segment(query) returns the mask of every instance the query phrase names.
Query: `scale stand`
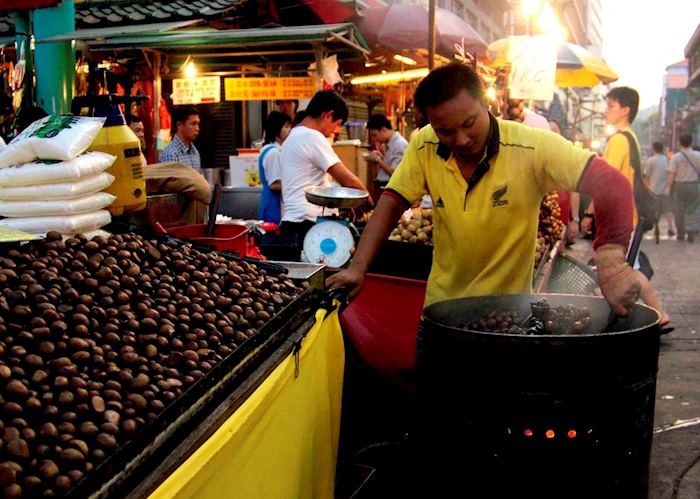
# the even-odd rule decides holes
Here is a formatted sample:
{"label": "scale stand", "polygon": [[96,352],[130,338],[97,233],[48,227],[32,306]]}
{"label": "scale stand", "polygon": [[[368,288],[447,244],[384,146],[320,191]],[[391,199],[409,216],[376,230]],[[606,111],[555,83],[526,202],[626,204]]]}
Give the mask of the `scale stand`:
{"label": "scale stand", "polygon": [[325,216],[325,208],[354,208],[363,204],[368,195],[365,191],[354,189],[331,187],[313,188],[306,191],[307,200],[313,204],[323,207],[322,214],[317,218],[316,223],[307,233],[303,242],[303,252],[304,258],[307,262],[317,264],[324,264],[330,267],[340,268],[350,260],[355,248],[355,236],[359,235],[357,230],[349,220],[335,215]]}

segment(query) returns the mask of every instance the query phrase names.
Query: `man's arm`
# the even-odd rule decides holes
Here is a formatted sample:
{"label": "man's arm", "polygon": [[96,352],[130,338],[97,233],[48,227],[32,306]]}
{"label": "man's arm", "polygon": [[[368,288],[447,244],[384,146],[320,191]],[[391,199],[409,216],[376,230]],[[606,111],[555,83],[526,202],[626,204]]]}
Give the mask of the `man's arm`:
{"label": "man's arm", "polygon": [[346,167],[345,167],[341,161],[328,168],[327,173],[331,175],[339,184],[345,187],[354,188],[366,191],[368,190],[361,180]]}
{"label": "man's arm", "polygon": [[626,255],[633,224],[634,203],[631,185],[627,178],[601,158],[594,157],[580,178],[578,191],[590,195],[596,204],[597,237],[593,244],[597,252],[596,263],[600,287],[602,292],[615,314],[628,317],[640,290],[640,283],[632,268],[626,261]]}
{"label": "man's arm", "polygon": [[380,198],[378,203],[364,230],[353,258],[348,268],[332,276],[326,280],[326,287],[330,289],[346,285],[350,290],[348,297],[350,299],[357,295],[362,288],[366,272],[381,247],[387,239],[401,215],[409,206],[407,202],[392,192],[384,192]]}
{"label": "man's arm", "polygon": [[667,175],[665,190],[669,194],[672,187],[676,177],[676,172],[674,171],[669,171]]}

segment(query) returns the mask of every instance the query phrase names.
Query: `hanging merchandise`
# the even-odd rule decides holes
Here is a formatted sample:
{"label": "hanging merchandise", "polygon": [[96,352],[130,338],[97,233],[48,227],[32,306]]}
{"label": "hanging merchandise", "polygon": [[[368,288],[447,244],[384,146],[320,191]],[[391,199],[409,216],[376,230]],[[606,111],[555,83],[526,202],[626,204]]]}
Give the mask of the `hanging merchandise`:
{"label": "hanging merchandise", "polygon": [[[337,59],[337,55],[332,55],[321,60],[320,74],[324,82],[331,87],[343,81],[338,71],[339,67]],[[314,76],[317,70],[316,63],[311,63],[308,68],[308,72],[309,76]]]}
{"label": "hanging merchandise", "polygon": [[114,195],[116,199],[109,209],[113,216],[119,216],[126,212],[140,211],[146,207],[146,191],[145,178],[141,161],[140,140],[127,125],[119,106],[123,104],[128,108],[132,102],[140,102],[148,97],[108,94],[77,97],[73,98],[73,113],[77,114],[82,108],[87,107],[91,116],[106,117],[104,125],[88,148],[92,151],[100,151],[117,156],[114,164],[109,168],[108,172],[115,177],[115,181],[105,192]]}

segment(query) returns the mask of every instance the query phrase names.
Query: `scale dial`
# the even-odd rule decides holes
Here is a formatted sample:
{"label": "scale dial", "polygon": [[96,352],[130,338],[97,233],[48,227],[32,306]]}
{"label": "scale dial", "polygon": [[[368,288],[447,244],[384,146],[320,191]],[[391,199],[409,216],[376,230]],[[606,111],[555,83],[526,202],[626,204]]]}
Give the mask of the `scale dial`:
{"label": "scale dial", "polygon": [[338,268],[343,266],[351,258],[351,251],[354,246],[354,239],[350,230],[344,223],[326,220],[318,223],[309,230],[304,238],[303,247],[306,260],[311,263],[316,263]]}

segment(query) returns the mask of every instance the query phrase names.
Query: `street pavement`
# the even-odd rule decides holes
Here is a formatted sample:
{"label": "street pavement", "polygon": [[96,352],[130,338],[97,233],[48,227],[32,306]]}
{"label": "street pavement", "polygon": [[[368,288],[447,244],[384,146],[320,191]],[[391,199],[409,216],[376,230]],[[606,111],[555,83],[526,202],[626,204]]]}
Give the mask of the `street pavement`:
{"label": "street pavement", "polygon": [[[681,242],[667,236],[666,226],[661,225],[661,241],[656,245],[652,233],[647,233],[641,248],[649,257],[655,272],[651,282],[666,311],[670,314],[675,331],[662,337],[656,395],[655,426],[651,460],[649,499],[700,499],[700,243]],[[571,250],[572,256],[583,259],[590,256],[590,241],[578,241]]]}

